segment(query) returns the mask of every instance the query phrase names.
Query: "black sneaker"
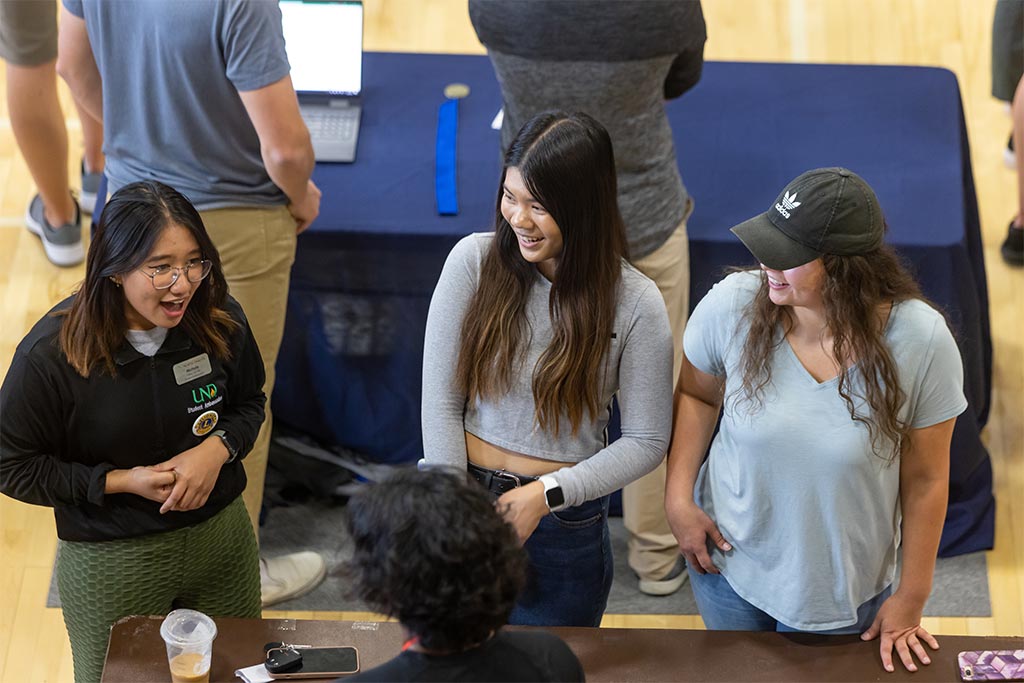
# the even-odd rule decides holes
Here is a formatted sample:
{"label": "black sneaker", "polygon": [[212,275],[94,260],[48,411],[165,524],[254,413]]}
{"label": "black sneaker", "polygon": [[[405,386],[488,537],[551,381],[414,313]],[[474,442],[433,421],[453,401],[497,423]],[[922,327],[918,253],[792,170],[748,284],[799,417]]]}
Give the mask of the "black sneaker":
{"label": "black sneaker", "polygon": [[1003,258],[1006,263],[1012,266],[1020,266],[1024,265],[1024,228],[1020,227],[1015,227],[1011,220],[1006,238],[1001,246],[1000,251]]}
{"label": "black sneaker", "polygon": [[63,225],[54,227],[49,224],[45,217],[43,204],[40,195],[36,194],[30,202],[25,218],[27,228],[41,238],[47,258],[56,265],[64,267],[73,266],[83,262],[85,255],[82,241],[81,216],[79,205],[75,201],[75,219]]}

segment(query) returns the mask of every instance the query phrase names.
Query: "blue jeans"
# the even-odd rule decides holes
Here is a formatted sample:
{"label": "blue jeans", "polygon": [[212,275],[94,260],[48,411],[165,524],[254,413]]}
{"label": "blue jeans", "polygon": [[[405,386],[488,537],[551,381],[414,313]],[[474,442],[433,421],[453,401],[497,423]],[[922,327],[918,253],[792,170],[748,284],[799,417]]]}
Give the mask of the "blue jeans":
{"label": "blue jeans", "polygon": [[608,496],[544,516],[524,547],[530,556],[527,584],[510,616],[510,624],[549,626],[599,626],[606,606],[613,575],[613,561],[607,520]]}
{"label": "blue jeans", "polygon": [[[690,569],[689,573],[691,586],[701,615],[707,629],[715,630],[798,632],[802,631],[777,621],[770,615],[749,603],[736,593],[722,574],[700,574]],[[881,605],[893,591],[891,585],[874,597],[861,605],[857,612],[857,623],[849,626],[813,632],[821,634],[860,634],[871,625]]]}

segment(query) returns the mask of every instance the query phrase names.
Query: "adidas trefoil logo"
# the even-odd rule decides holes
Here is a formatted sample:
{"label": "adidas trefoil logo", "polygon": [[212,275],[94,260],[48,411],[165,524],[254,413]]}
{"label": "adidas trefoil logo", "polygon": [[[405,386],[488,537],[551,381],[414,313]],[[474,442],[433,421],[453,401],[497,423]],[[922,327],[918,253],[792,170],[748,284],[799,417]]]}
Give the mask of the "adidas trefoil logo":
{"label": "adidas trefoil logo", "polygon": [[792,210],[801,205],[801,202],[795,201],[797,196],[795,191],[791,196],[788,191],[785,192],[781,203],[777,203],[775,206],[776,210],[785,217],[789,218]]}

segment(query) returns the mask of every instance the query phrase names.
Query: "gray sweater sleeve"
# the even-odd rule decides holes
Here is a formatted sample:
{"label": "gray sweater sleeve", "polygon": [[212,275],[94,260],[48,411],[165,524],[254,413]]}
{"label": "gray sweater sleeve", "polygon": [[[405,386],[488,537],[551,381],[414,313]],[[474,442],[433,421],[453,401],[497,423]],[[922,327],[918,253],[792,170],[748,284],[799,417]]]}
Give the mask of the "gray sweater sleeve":
{"label": "gray sweater sleeve", "polygon": [[[624,272],[630,283],[625,289],[635,293],[624,298],[632,310],[618,315],[628,321],[609,358],[618,360],[618,369],[609,376],[617,378],[622,434],[620,439],[554,474],[571,506],[606,495],[654,469],[666,452],[671,428],[672,384],[672,338],[664,303],[655,285],[635,272]],[[465,437],[466,396],[454,385],[463,317],[479,282],[480,265],[491,240],[490,235],[478,234],[462,239],[449,255],[433,295],[428,314],[424,346],[422,415],[424,463],[465,469],[467,460]],[[561,459],[548,454],[564,453],[574,439],[565,430],[556,437],[536,429],[528,435],[521,433],[524,413],[532,424],[535,406],[528,382],[522,384],[524,391],[511,391],[497,404],[488,402],[477,407],[476,415],[486,431],[500,436],[518,430],[513,436],[524,446],[515,450],[546,459]],[[597,430],[597,425],[584,423],[580,430]]]}
{"label": "gray sweater sleeve", "polygon": [[637,301],[629,330],[624,340],[619,367],[618,401],[621,419],[621,437],[592,456],[570,467],[563,468],[553,475],[562,488],[568,506],[576,505],[609,494],[653,470],[666,454],[671,433],[672,418],[673,364],[673,340],[663,299],[653,283],[649,283]]}
{"label": "gray sweater sleeve", "polygon": [[447,465],[465,470],[467,461],[464,421],[466,397],[455,385],[455,373],[458,359],[462,321],[466,310],[477,288],[481,251],[477,242],[481,237],[469,235],[458,242],[447,258],[429,306],[424,342],[421,413],[424,460],[428,465]]}

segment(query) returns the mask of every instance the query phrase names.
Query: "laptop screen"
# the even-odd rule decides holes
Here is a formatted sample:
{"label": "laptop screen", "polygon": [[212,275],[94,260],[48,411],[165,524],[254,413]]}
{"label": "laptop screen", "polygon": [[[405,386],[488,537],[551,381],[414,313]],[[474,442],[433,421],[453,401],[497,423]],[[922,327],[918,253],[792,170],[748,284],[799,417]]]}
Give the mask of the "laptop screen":
{"label": "laptop screen", "polygon": [[358,94],[361,89],[363,14],[362,3],[354,0],[324,1],[280,0],[284,34],[294,89],[299,92],[342,94]]}

